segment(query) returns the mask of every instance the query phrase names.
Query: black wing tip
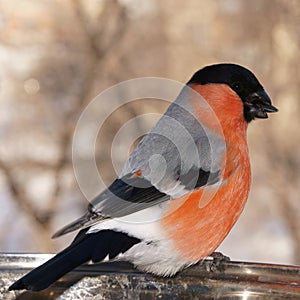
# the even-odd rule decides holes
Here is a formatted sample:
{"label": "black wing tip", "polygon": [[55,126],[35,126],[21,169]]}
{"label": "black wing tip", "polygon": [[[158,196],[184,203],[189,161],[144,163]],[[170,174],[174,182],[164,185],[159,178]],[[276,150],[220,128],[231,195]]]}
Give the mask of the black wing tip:
{"label": "black wing tip", "polygon": [[[51,238],[54,239],[71,232],[88,227],[94,223],[96,223],[95,220],[95,215],[89,212],[86,213],[86,214],[69,224],[64,227],[56,232]],[[96,216],[99,218],[99,222],[101,220],[98,215]]]}
{"label": "black wing tip", "polygon": [[54,233],[51,237],[51,239],[55,239],[68,233],[74,230],[65,230],[65,228],[63,228]]}
{"label": "black wing tip", "polygon": [[74,229],[68,229],[68,227],[65,227],[61,229],[54,233],[51,237],[52,239],[56,239],[57,238],[73,231],[74,230],[76,230],[76,228]]}

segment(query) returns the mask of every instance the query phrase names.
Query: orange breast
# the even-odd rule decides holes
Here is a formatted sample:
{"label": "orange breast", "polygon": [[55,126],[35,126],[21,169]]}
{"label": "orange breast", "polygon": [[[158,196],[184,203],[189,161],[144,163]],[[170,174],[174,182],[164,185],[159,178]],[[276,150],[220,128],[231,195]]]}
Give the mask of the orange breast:
{"label": "orange breast", "polygon": [[[223,180],[220,186],[214,187],[205,187],[193,192],[186,196],[172,201],[164,217],[161,221],[161,225],[167,234],[168,238],[174,242],[174,247],[187,259],[193,261],[204,258],[210,254],[216,249],[226,236],[240,215],[243,209],[247,199],[250,187],[251,176],[247,145],[246,140],[246,133],[247,123],[244,121],[241,101],[236,95],[232,94],[230,96],[233,103],[233,109],[229,113],[234,109],[235,113],[234,118],[224,115],[222,109],[218,111],[218,106],[212,106],[219,118],[222,127],[226,142],[226,157],[225,168],[222,175]],[[220,93],[220,98],[226,96],[226,87]],[[209,97],[203,92],[205,100]]]}

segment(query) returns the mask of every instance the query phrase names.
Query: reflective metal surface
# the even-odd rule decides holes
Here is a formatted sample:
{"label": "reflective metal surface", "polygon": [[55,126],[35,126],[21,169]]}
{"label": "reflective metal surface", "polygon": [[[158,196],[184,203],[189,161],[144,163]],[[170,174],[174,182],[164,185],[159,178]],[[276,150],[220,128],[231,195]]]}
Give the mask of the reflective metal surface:
{"label": "reflective metal surface", "polygon": [[94,265],[84,265],[67,275],[45,291],[37,293],[22,291],[8,292],[6,288],[21,276],[51,257],[53,255],[39,254],[1,254],[0,259],[0,299],[62,299],[146,299],[201,299],[241,299],[245,300],[260,299],[300,299],[300,267],[240,262],[222,262],[216,269],[211,260],[206,260],[202,263],[190,268],[171,278],[161,278],[139,272],[126,263],[109,263]]}

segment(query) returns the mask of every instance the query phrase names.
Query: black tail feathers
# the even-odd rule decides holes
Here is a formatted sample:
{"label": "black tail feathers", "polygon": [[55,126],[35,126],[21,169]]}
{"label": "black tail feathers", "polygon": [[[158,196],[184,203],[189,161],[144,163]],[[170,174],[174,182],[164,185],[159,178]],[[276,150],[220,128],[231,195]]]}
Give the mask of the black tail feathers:
{"label": "black tail feathers", "polygon": [[108,255],[110,260],[114,258],[119,254],[125,252],[134,245],[140,242],[138,238],[131,237],[124,233],[111,230],[104,230],[94,233],[86,234],[87,229],[84,229],[77,235],[72,244],[47,262],[28,273],[9,287],[9,290],[18,290],[25,289],[35,291],[39,291],[45,289],[64,275],[80,265],[89,261],[98,262],[102,260]]}

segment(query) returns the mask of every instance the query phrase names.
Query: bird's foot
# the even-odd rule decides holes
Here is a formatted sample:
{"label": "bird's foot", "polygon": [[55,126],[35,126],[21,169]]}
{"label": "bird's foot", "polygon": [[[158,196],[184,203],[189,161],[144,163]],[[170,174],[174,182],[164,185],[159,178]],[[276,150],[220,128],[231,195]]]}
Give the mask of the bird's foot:
{"label": "bird's foot", "polygon": [[209,257],[213,258],[213,260],[210,266],[210,271],[214,272],[217,271],[223,271],[225,266],[224,267],[223,263],[226,262],[230,261],[230,257],[229,257],[225,255],[220,252],[213,252]]}

